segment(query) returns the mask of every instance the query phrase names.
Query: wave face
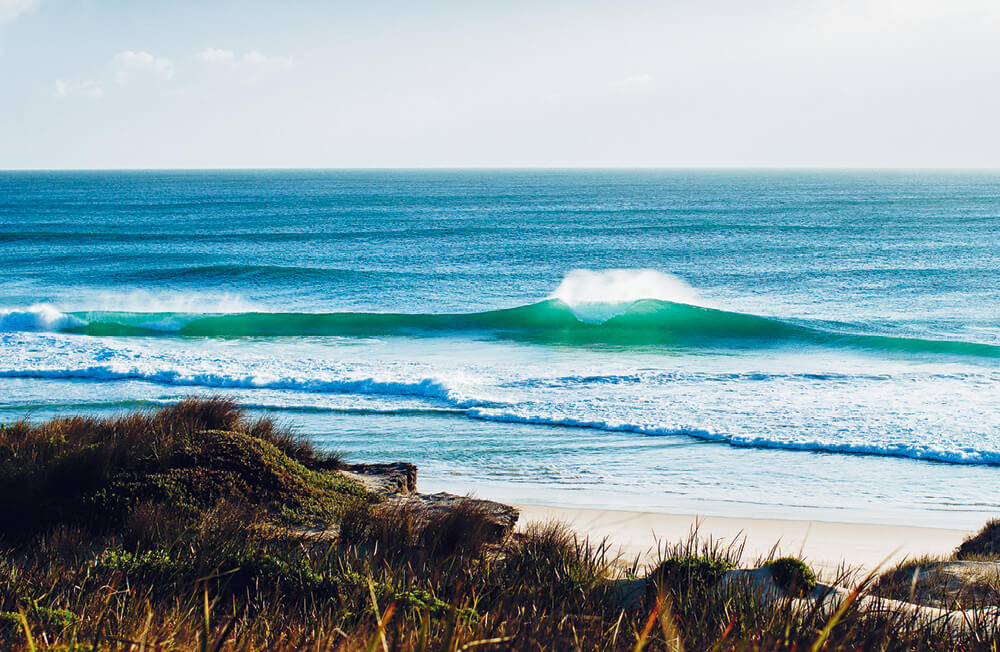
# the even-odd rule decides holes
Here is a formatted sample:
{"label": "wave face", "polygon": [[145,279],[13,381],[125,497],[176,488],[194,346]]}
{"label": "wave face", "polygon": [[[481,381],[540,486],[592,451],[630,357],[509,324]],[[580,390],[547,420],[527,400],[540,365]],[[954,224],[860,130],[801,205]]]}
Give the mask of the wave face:
{"label": "wave face", "polygon": [[[207,315],[186,313],[80,312],[48,317],[41,322],[61,331],[96,336],[128,336],[171,335],[219,338],[333,336],[352,337],[482,335],[554,345],[575,345],[660,346],[684,348],[714,347],[740,348],[797,344],[852,347],[885,352],[920,354],[939,354],[1000,358],[1000,346],[985,343],[838,332],[779,319],[655,299],[640,299],[627,304],[584,304],[572,307],[560,299],[552,299],[511,309],[461,314],[353,313],[280,313],[258,312]],[[27,320],[28,327],[38,326],[39,320]],[[592,319],[594,313],[604,316],[599,320]]]}

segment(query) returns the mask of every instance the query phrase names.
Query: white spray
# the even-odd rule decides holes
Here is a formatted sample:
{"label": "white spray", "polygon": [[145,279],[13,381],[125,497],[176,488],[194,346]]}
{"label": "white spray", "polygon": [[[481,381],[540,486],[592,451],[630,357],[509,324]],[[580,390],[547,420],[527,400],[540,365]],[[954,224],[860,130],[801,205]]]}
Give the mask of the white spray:
{"label": "white spray", "polygon": [[568,272],[550,298],[557,299],[567,304],[583,322],[601,322],[623,313],[635,302],[644,299],[651,299],[688,304],[700,304],[696,291],[676,276],[651,269],[616,269],[600,270],[576,269]]}
{"label": "white spray", "polygon": [[85,322],[75,317],[61,312],[49,304],[36,304],[24,309],[0,309],[0,332],[35,331],[55,331],[65,328],[80,326]]}

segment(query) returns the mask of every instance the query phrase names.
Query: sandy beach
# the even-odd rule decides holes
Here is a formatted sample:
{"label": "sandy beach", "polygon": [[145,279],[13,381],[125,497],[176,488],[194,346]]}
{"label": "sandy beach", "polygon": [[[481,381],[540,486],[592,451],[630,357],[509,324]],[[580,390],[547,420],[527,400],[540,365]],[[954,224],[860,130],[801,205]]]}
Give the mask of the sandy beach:
{"label": "sandy beach", "polygon": [[831,574],[844,564],[870,571],[882,563],[890,565],[904,558],[927,554],[949,555],[971,531],[922,527],[844,523],[817,521],[694,516],[644,512],[554,507],[519,504],[522,524],[555,520],[567,523],[581,534],[596,540],[608,538],[625,558],[656,559],[658,545],[684,540],[697,524],[700,535],[728,543],[745,537],[744,560],[748,562],[767,555],[777,543],[778,553],[802,556],[818,571]]}

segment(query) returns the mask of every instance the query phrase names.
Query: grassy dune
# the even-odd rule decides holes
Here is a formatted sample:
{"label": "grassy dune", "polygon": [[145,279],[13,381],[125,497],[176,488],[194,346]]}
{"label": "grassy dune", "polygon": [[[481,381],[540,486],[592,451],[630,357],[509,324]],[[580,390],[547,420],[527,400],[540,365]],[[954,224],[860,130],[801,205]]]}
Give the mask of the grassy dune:
{"label": "grassy dune", "polygon": [[[0,431],[0,647],[47,649],[109,649],[622,650],[859,650],[996,650],[1000,645],[996,618],[985,607],[999,602],[996,592],[983,591],[961,606],[981,612],[961,627],[947,620],[932,621],[850,598],[838,610],[811,606],[801,597],[816,589],[811,571],[795,559],[772,560],[771,571],[784,592],[776,598],[742,582],[718,583],[741,559],[741,550],[692,539],[662,549],[662,560],[650,569],[616,558],[606,542],[581,541],[560,524],[533,524],[499,542],[492,541],[488,516],[471,501],[434,517],[388,502],[338,472],[340,459],[320,452],[269,421],[250,421],[233,402],[192,399],[157,411],[107,419],[67,418],[39,424],[14,423]],[[1000,557],[990,545],[1000,524],[992,523],[974,545],[979,559]],[[860,586],[855,597],[879,582],[844,576],[841,582]],[[897,587],[906,571],[894,568]]]}

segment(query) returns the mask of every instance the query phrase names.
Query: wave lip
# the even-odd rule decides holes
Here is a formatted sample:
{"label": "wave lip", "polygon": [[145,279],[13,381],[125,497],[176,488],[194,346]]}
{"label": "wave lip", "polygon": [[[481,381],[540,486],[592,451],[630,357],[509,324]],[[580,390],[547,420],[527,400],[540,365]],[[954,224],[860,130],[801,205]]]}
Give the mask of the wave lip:
{"label": "wave lip", "polygon": [[651,269],[610,269],[602,270],[576,269],[569,272],[549,298],[558,300],[568,306],[580,320],[589,323],[600,323],[620,314],[626,313],[631,305],[638,301],[649,299],[672,303],[701,305],[694,289],[676,276]]}

